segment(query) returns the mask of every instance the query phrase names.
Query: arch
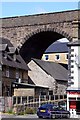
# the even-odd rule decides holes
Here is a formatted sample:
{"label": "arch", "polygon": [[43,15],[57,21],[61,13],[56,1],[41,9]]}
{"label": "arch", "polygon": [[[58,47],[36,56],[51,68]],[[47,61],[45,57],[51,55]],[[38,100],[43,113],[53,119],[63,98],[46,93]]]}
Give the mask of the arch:
{"label": "arch", "polygon": [[63,29],[53,28],[47,28],[46,26],[43,28],[35,30],[27,35],[21,43],[21,45],[17,47],[21,48],[22,46],[25,42],[27,40],[32,37],[32,36],[41,32],[43,32],[50,31],[55,32],[59,34],[60,34],[66,38],[70,41],[72,41],[72,37],[64,31],[61,30]]}
{"label": "arch", "polygon": [[55,28],[57,29],[53,28],[45,28],[47,27],[35,30],[26,36],[22,42],[20,48],[19,46],[20,51],[20,55],[22,56],[25,61],[28,61],[28,59],[31,60],[29,59],[34,58],[41,59],[42,56],[44,52],[51,44],[57,40],[65,37],[70,41],[72,40],[71,36],[70,36],[66,33],[65,32],[60,30],[61,29]]}

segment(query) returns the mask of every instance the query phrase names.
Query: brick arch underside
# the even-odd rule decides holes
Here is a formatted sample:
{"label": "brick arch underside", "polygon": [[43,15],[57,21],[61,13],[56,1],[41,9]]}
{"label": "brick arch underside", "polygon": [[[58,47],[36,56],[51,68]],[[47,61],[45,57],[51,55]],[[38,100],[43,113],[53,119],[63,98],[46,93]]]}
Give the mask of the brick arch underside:
{"label": "brick arch underside", "polygon": [[22,43],[22,47],[20,49],[20,53],[23,58],[26,62],[28,62],[32,59],[30,58],[33,58],[41,59],[42,56],[45,51],[51,44],[57,40],[62,38],[66,38],[70,41],[73,39],[67,34],[63,31],[61,31],[57,29],[51,29],[47,28],[49,29],[40,29],[35,31],[31,33],[27,36],[25,36],[27,37],[23,39],[26,41]]}

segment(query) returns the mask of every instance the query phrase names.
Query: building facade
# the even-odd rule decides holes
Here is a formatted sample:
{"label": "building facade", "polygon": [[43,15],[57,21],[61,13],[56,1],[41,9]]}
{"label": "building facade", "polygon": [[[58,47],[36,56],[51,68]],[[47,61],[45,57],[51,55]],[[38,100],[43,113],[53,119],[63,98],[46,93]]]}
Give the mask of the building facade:
{"label": "building facade", "polygon": [[[32,84],[34,84],[38,86],[39,84],[39,86],[43,86],[46,91],[47,87],[49,88],[48,92],[49,93],[45,92],[45,95],[56,95],[54,94],[59,95],[67,94],[66,93],[67,86],[68,80],[68,74],[67,74],[68,72],[64,67],[57,63],[53,62],[45,61],[37,59],[33,59],[28,63],[28,67],[32,70],[28,72],[29,78],[30,76],[30,82],[31,80]],[[41,90],[42,93],[45,91]]]}
{"label": "building facade", "polygon": [[73,42],[68,44],[70,50],[69,51],[69,78],[68,82],[67,95],[67,108],[70,112],[71,113],[71,117],[75,117],[78,118],[80,114],[80,39],[79,41]]}
{"label": "building facade", "polygon": [[[18,89],[18,85],[15,83],[28,83],[28,72],[29,68],[28,67],[22,58],[19,54],[18,49],[13,47],[14,46],[8,46],[8,45],[5,39],[0,38],[0,42],[1,40],[2,42],[0,45],[0,53],[1,57],[0,61],[1,71],[1,83],[2,91],[1,96],[13,96],[14,94],[14,90],[17,86]],[[5,40],[5,44],[4,42]]]}
{"label": "building facade", "polygon": [[63,42],[58,41],[54,42],[51,46],[48,47],[42,57],[42,60],[54,62],[59,63],[66,65],[68,65],[68,50],[67,43],[69,42]]}

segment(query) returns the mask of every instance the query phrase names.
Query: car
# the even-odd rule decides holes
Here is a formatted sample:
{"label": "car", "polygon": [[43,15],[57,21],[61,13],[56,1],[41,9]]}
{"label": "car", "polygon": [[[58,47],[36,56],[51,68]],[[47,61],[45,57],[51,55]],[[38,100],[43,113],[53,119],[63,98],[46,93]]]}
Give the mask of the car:
{"label": "car", "polygon": [[44,104],[40,106],[37,110],[37,116],[40,118],[52,118],[51,113],[52,115],[51,111],[54,110],[52,109],[57,107],[57,105],[51,104],[47,103],[49,104]]}
{"label": "car", "polygon": [[65,110],[57,105],[53,104],[44,104],[40,106],[37,110],[37,116],[40,118],[61,118],[65,117],[70,118],[70,112],[66,110]]}
{"label": "car", "polygon": [[53,108],[53,112],[52,110],[51,113],[52,118],[70,118],[70,112],[66,110],[62,107],[58,106],[59,107]]}

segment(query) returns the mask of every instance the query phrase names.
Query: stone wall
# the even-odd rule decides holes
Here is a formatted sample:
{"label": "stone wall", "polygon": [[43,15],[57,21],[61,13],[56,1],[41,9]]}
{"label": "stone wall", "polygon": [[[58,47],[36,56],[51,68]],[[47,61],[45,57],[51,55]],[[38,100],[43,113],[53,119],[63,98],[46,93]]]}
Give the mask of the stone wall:
{"label": "stone wall", "polygon": [[[73,11],[68,11],[62,12],[50,13],[37,15],[21,16],[14,17],[8,18],[0,19],[1,22],[0,23],[2,22],[2,27],[1,29],[2,33],[0,33],[0,37],[3,37],[9,39],[13,45],[17,47],[18,45],[21,49],[21,47],[25,42],[27,40],[33,35],[42,31],[53,31],[63,35],[65,37],[69,39],[70,40],[72,40],[72,38],[77,39],[78,37],[78,31],[79,33],[78,26],[78,22],[80,18],[79,15],[80,11],[75,10]],[[76,20],[76,25],[75,23]]]}

